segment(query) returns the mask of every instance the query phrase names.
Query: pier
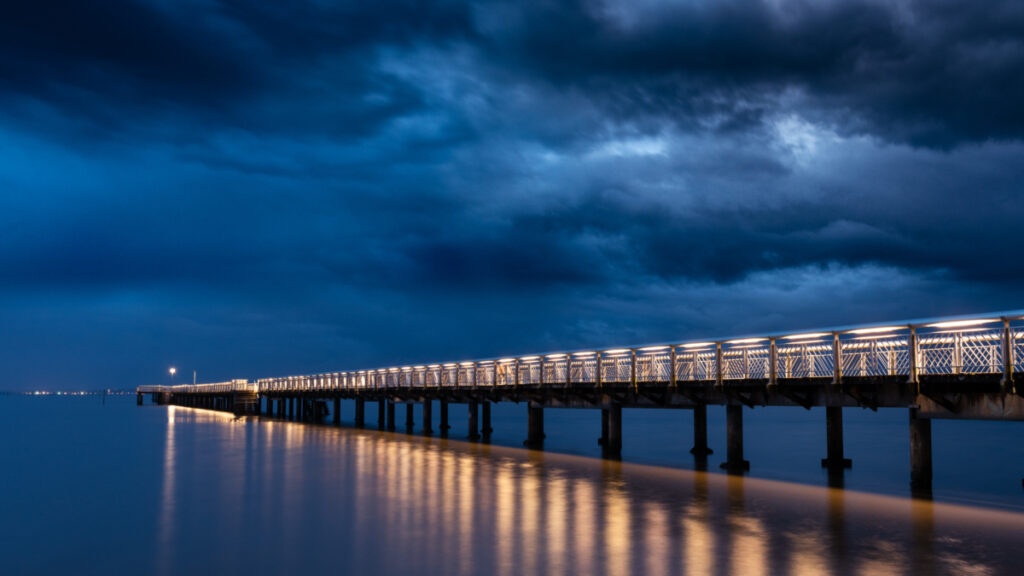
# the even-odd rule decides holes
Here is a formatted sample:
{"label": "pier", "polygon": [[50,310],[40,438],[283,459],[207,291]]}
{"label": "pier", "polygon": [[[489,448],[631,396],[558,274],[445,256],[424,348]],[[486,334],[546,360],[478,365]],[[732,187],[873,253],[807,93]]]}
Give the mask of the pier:
{"label": "pier", "polygon": [[280,377],[207,384],[137,387],[139,405],[147,394],[157,403],[262,415],[299,421],[340,423],[341,401],[355,401],[355,426],[365,427],[367,403],[376,404],[380,429],[397,430],[398,405],[405,406],[403,430],[414,432],[413,404],[422,404],[421,433],[434,434],[433,405],[439,405],[437,433],[447,435],[451,404],[465,405],[470,440],[487,439],[491,433],[491,405],[501,401],[526,405],[524,444],[532,449],[544,447],[544,410],[558,408],[601,410],[595,425],[605,458],[621,458],[623,436],[622,411],[629,408],[693,409],[692,453],[700,468],[708,466],[707,407],[722,406],[726,412],[726,451],[720,467],[730,474],[743,474],[752,467],[743,452],[743,410],[770,406],[825,407],[826,451],[820,465],[836,473],[853,465],[843,452],[843,408],[904,408],[909,412],[910,484],[915,493],[927,495],[932,486],[931,419],[1024,420],[1024,401],[1015,383],[1024,377],[1024,311],[855,326],[810,331],[604,349],[556,352],[521,356]]}

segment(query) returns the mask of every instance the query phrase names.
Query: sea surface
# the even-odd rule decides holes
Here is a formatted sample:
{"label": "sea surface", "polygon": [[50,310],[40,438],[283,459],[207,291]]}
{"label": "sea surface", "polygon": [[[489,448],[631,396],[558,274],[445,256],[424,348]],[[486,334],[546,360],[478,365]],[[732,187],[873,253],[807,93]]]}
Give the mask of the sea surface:
{"label": "sea surface", "polygon": [[[710,473],[693,470],[691,416],[686,411],[624,410],[623,462],[598,459],[599,414],[592,410],[546,410],[546,451],[521,449],[526,423],[525,405],[495,406],[491,443],[465,442],[465,406],[452,405],[450,438],[376,431],[374,404],[368,404],[368,429],[305,424],[176,407],[136,406],[134,397],[0,397],[0,421],[6,436],[0,446],[0,574],[578,574],[582,575],[669,574],[1024,574],[1024,451],[1020,423],[936,421],[933,425],[935,472],[934,501],[909,499],[907,411],[845,411],[847,456],[855,463],[842,479],[846,489],[832,488],[818,461],[824,456],[824,411],[795,409],[745,409],[746,455],[752,470],[745,478],[717,474],[717,464],[724,456],[724,409],[709,408]],[[352,405],[344,404],[343,421],[352,421]]]}

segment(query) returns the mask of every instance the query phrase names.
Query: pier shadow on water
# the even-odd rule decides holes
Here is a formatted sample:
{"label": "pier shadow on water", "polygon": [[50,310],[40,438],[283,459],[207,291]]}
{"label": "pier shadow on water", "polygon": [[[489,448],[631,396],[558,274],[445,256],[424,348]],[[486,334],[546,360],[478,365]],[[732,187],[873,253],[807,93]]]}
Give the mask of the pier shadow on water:
{"label": "pier shadow on water", "polygon": [[261,573],[326,570],[354,573],[512,574],[934,574],[1013,574],[1020,565],[1017,552],[1024,541],[1024,515],[924,501],[692,471],[659,468],[442,439],[295,424],[170,407],[167,412],[164,476],[159,511],[158,574],[222,570]]}

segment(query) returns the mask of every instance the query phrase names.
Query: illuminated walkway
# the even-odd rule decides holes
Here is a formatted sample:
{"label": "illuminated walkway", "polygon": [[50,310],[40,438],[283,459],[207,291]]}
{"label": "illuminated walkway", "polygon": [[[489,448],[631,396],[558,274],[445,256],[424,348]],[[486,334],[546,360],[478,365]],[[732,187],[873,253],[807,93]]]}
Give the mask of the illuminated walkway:
{"label": "illuminated walkway", "polygon": [[813,331],[593,350],[555,352],[523,356],[405,366],[192,385],[138,387],[140,405],[144,394],[151,394],[157,402],[272,415],[309,421],[323,420],[331,400],[336,424],[342,399],[356,400],[356,425],[365,425],[365,401],[377,402],[381,425],[395,430],[395,405],[406,404],[406,426],[412,427],[413,404],[423,403],[423,432],[432,433],[432,406],[440,401],[441,434],[447,430],[449,403],[467,403],[471,439],[490,432],[490,403],[505,401],[528,403],[527,445],[539,447],[544,439],[543,411],[545,407],[602,409],[601,442],[609,458],[621,453],[621,410],[632,406],[694,409],[694,455],[701,459],[707,456],[706,406],[727,406],[727,458],[722,467],[735,474],[750,467],[743,457],[742,408],[761,406],[826,406],[829,453],[821,465],[837,470],[851,465],[843,456],[842,407],[909,407],[911,454],[911,485],[927,491],[931,484],[931,418],[1023,420],[1024,404],[1014,383],[1024,377],[1024,310],[991,314],[846,327]]}

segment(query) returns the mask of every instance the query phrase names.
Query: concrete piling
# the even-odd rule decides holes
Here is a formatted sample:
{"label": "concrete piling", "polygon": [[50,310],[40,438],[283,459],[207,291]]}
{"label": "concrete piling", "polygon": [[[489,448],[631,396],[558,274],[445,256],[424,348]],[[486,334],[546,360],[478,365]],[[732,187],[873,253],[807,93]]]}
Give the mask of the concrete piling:
{"label": "concrete piling", "polygon": [[693,428],[694,444],[690,451],[699,460],[704,459],[714,452],[708,447],[707,426],[707,406],[704,404],[698,404],[693,409]]}
{"label": "concrete piling", "polygon": [[482,414],[482,425],[481,432],[484,437],[489,437],[493,431],[491,424],[491,403],[487,401],[481,402]]}
{"label": "concrete piling", "polygon": [[428,398],[423,402],[422,411],[423,428],[422,431],[424,435],[430,435],[433,433],[432,426],[432,400]]}
{"label": "concrete piling", "polygon": [[852,460],[844,457],[842,406],[826,406],[827,457],[821,460],[821,464],[823,468],[839,470],[852,467]]}
{"label": "concrete piling", "polygon": [[448,417],[448,402],[445,400],[440,400],[440,432],[442,436],[447,436],[448,430],[450,429]]}
{"label": "concrete piling", "polygon": [[727,460],[720,466],[730,474],[741,474],[750,468],[750,463],[743,458],[743,420],[742,405],[728,404],[726,408],[727,424]]}
{"label": "concrete piling", "polygon": [[602,446],[606,445],[608,437],[609,421],[609,410],[606,408],[601,408],[601,432],[600,436],[598,440],[598,444]]}
{"label": "concrete piling", "polygon": [[355,403],[355,425],[360,428],[365,427],[365,400],[362,398],[356,398]]}
{"label": "concrete piling", "polygon": [[542,406],[538,406],[528,405],[528,431],[527,438],[523,445],[532,448],[539,448],[543,445],[543,441],[545,437],[544,428],[544,410]]}
{"label": "concrete piling", "polygon": [[911,488],[913,492],[924,494],[931,492],[932,482],[931,419],[919,418],[918,408],[909,408],[911,476]]}
{"label": "concrete piling", "polygon": [[468,403],[468,426],[469,430],[468,434],[468,438],[472,440],[476,440],[480,438],[478,427],[478,404],[475,400]]}
{"label": "concrete piling", "polygon": [[603,457],[610,458],[616,459],[621,457],[622,447],[622,406],[619,404],[613,404],[606,409],[607,413],[607,434],[603,448]]}

